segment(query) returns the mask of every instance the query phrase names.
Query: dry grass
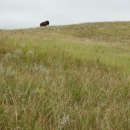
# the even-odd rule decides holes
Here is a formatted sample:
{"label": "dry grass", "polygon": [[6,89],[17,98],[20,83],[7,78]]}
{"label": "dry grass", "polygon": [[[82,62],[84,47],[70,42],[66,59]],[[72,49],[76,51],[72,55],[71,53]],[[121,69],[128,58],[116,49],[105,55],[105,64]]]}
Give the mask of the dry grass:
{"label": "dry grass", "polygon": [[75,25],[61,26],[53,26],[42,28],[38,28],[15,30],[0,30],[0,106],[0,129],[3,130],[130,130],[130,70],[129,66],[130,62],[130,29],[129,31],[130,22],[121,22],[107,23],[91,23]]}

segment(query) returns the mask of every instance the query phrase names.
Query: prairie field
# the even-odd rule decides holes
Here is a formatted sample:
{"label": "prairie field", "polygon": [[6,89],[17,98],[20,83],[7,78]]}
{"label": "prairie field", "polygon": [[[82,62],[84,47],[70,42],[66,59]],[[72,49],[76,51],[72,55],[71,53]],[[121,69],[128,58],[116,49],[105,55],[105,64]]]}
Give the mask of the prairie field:
{"label": "prairie field", "polygon": [[7,30],[0,30],[0,130],[130,130],[130,22],[97,22],[93,23],[87,23],[59,26],[50,26],[25,29]]}

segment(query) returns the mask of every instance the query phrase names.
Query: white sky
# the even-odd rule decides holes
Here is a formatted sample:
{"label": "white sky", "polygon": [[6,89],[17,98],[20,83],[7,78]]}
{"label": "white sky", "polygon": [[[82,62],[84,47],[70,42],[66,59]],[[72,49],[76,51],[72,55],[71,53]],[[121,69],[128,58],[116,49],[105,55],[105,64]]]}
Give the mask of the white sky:
{"label": "white sky", "polygon": [[23,28],[38,27],[40,23],[46,20],[50,20],[50,25],[61,25],[72,24],[89,22],[110,21],[130,21],[130,0],[0,0],[0,28],[3,29],[10,29]]}

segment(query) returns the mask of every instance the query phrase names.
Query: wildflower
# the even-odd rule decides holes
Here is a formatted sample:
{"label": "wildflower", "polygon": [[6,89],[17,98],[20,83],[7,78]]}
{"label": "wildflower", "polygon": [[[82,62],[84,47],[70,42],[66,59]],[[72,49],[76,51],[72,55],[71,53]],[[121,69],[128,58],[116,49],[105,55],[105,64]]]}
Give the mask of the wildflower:
{"label": "wildflower", "polygon": [[16,72],[14,69],[13,71],[11,67],[8,67],[6,71],[6,77],[14,77],[14,76]]}
{"label": "wildflower", "polygon": [[36,72],[37,71],[41,72],[45,74],[49,74],[49,70],[44,67],[44,65],[38,64],[35,63],[30,69]]}
{"label": "wildflower", "polygon": [[25,48],[25,44],[21,44],[21,47],[24,48]]}
{"label": "wildflower", "polygon": [[23,53],[21,49],[16,49],[14,53],[16,55],[21,55]]}
{"label": "wildflower", "polygon": [[11,59],[12,58],[12,54],[8,52],[8,53],[5,54],[4,58],[7,59]]}
{"label": "wildflower", "polygon": [[63,117],[59,122],[59,127],[58,125],[59,129],[60,130],[62,130],[65,125],[67,125],[67,123],[68,123],[70,119],[69,115],[67,115],[64,113],[63,112]]}
{"label": "wildflower", "polygon": [[32,56],[33,58],[34,54],[34,51],[29,51],[26,53],[28,56]]}
{"label": "wildflower", "polygon": [[37,92],[41,94],[44,93],[44,89],[42,88],[37,88],[36,91]]}

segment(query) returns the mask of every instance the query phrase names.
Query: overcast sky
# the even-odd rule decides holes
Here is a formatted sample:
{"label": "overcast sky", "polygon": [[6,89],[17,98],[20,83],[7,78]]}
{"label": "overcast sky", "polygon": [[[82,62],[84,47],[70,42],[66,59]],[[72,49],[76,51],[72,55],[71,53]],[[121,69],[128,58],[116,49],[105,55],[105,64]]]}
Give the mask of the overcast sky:
{"label": "overcast sky", "polygon": [[130,0],[0,0],[0,28],[9,29],[23,28],[38,27],[41,21],[50,20],[50,25],[61,25],[72,24],[89,22],[110,21],[130,21]]}

